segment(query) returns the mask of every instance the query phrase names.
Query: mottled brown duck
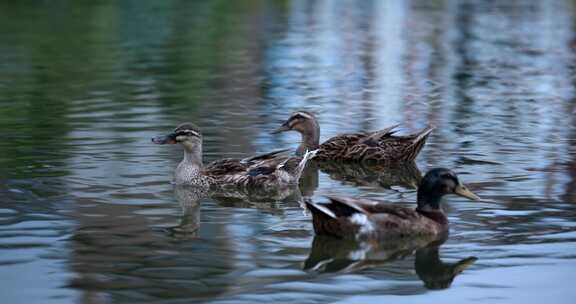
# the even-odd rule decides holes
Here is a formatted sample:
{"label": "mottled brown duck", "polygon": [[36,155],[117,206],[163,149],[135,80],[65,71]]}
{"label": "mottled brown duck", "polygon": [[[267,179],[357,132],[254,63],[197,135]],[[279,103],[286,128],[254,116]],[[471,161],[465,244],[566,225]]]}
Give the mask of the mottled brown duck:
{"label": "mottled brown duck", "polygon": [[217,189],[228,187],[256,188],[268,190],[296,185],[308,160],[314,155],[314,151],[306,152],[303,157],[289,157],[286,150],[275,151],[242,159],[229,158],[215,161],[204,166],[202,159],[202,135],[198,127],[191,123],[182,123],[172,133],[155,137],[151,140],[157,144],[180,144],[184,150],[184,158],[175,169],[174,178],[174,184],[184,184]]}
{"label": "mottled brown duck", "polygon": [[314,114],[306,111],[298,111],[293,113],[280,127],[272,132],[274,134],[289,131],[298,131],[301,135],[302,141],[300,145],[297,149],[297,155],[303,155],[304,151],[317,150],[315,159],[322,160],[351,161],[355,162],[370,161],[384,163],[392,163],[413,161],[422,149],[433,128],[427,127],[419,132],[413,134],[402,136],[396,135],[396,125],[374,132],[343,134],[335,136],[320,144],[320,126]]}
{"label": "mottled brown duck", "polygon": [[330,203],[318,204],[307,201],[306,205],[312,214],[314,230],[319,235],[328,235],[340,238],[347,238],[360,240],[369,239],[387,239],[413,237],[428,235],[442,237],[448,234],[448,220],[440,205],[443,196],[449,194],[456,194],[472,200],[480,199],[461,183],[455,173],[450,170],[442,168],[429,170],[422,180],[417,191],[417,207],[412,209],[379,201],[336,196],[329,196]]}

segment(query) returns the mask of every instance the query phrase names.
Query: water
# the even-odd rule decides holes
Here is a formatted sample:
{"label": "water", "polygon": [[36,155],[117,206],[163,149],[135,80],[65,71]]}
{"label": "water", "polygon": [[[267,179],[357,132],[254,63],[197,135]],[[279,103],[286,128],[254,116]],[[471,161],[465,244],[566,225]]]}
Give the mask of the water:
{"label": "water", "polygon": [[[575,70],[576,2],[570,0],[518,2],[436,1],[99,1],[1,1],[0,10],[0,293],[6,303],[185,303],[205,301],[220,303],[265,302],[304,303],[392,301],[396,303],[447,301],[457,303],[572,303],[576,264],[576,75]],[[310,220],[296,194],[280,199],[207,198],[170,186],[171,173],[182,155],[179,148],[151,145],[150,139],[184,121],[196,122],[205,134],[205,161],[282,148],[295,148],[299,139],[296,134],[269,135],[295,109],[313,110],[319,116],[323,140],[340,133],[376,129],[400,122],[406,133],[431,124],[437,127],[416,162],[421,171],[440,166],[452,168],[484,201],[478,203],[450,196],[445,203],[452,235],[442,246],[411,252],[394,252],[314,237]],[[385,176],[357,176],[311,172],[300,190],[315,201],[324,201],[323,195],[335,192],[411,205],[416,192],[405,182],[389,182]],[[454,278],[442,272],[467,258],[474,263]]]}

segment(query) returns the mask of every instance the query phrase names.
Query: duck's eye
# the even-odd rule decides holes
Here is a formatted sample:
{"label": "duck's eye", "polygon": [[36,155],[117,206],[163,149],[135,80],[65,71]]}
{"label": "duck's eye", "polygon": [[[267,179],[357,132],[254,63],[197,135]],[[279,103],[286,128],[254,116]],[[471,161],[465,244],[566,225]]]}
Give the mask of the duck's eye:
{"label": "duck's eye", "polygon": [[451,186],[447,184],[443,184],[441,188],[442,192],[442,193],[447,194],[452,193],[453,191],[453,187],[451,187]]}
{"label": "duck's eye", "polygon": [[290,119],[290,121],[294,121],[296,120],[303,119],[303,116],[299,114],[297,114],[293,115]]}
{"label": "duck's eye", "polygon": [[455,177],[452,173],[446,172],[448,173],[443,173],[440,177],[444,179],[455,179]]}

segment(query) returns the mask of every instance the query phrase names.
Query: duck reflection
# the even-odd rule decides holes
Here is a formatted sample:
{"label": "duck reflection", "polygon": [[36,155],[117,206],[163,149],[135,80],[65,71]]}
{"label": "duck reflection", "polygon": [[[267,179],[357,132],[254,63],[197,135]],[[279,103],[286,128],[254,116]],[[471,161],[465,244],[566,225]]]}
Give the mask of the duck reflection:
{"label": "duck reflection", "polygon": [[351,184],[355,186],[365,186],[390,189],[393,186],[401,186],[407,188],[416,189],[422,177],[421,173],[414,162],[405,163],[405,164],[390,165],[374,163],[362,163],[354,164],[334,162],[329,162],[328,161],[315,163],[323,172],[329,175],[332,179]]}
{"label": "duck reflection", "polygon": [[314,238],[308,259],[304,263],[304,270],[321,273],[350,273],[407,258],[413,255],[415,256],[414,269],[419,278],[424,282],[424,286],[429,289],[445,289],[450,287],[455,277],[475,262],[478,258],[471,256],[454,263],[446,263],[441,260],[439,254],[439,248],[445,242],[446,238],[432,240],[425,238],[417,238],[398,240],[383,243],[340,239],[321,235]]}
{"label": "duck reflection", "polygon": [[450,287],[455,277],[474,263],[477,259],[476,257],[472,256],[462,259],[455,263],[446,263],[441,260],[439,256],[439,247],[443,244],[440,242],[434,242],[424,247],[416,250],[415,259],[415,270],[419,278],[423,281],[426,288],[431,289],[445,289]]}
{"label": "duck reflection", "polygon": [[285,207],[297,207],[304,208],[304,199],[298,187],[296,186],[272,192],[268,191],[264,192],[241,189],[242,190],[212,192],[210,196],[213,199],[222,207],[243,208],[255,208],[268,213],[275,214],[282,214]]}
{"label": "duck reflection", "polygon": [[312,161],[306,164],[306,166],[301,176],[299,183],[299,187],[301,194],[305,197],[313,197],[314,193],[319,186],[319,166],[318,162]]}
{"label": "duck reflection", "polygon": [[177,239],[190,239],[197,238],[200,225],[200,201],[201,199],[209,196],[209,193],[201,188],[182,185],[174,185],[174,194],[182,210],[182,214],[180,219],[180,223],[176,226],[168,228],[169,235]]}
{"label": "duck reflection", "polygon": [[289,204],[294,203],[299,207],[303,207],[303,199],[298,187],[294,187],[280,191],[270,192],[244,190],[228,191],[213,191],[209,192],[202,188],[185,185],[174,185],[174,195],[181,208],[182,212],[179,224],[173,227],[167,229],[170,236],[176,239],[193,239],[198,236],[200,225],[200,219],[201,199],[206,198],[210,198],[216,201],[220,206],[238,208],[255,208],[272,213],[278,213],[283,210],[276,205],[279,203]]}

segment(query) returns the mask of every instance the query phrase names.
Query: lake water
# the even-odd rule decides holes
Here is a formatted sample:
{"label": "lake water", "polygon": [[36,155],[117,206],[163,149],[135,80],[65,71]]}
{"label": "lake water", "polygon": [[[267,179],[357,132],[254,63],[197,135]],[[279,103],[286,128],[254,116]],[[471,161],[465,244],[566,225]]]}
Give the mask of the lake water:
{"label": "lake water", "polygon": [[[2,303],[255,303],[391,302],[396,303],[573,303],[576,293],[576,1],[251,1],[13,1],[0,2],[0,279]],[[170,185],[173,170],[181,157],[181,148],[150,144],[150,138],[188,120],[200,125],[204,134],[205,161],[298,146],[298,134],[270,134],[293,110],[315,111],[322,127],[322,141],[339,133],[378,129],[400,122],[405,133],[433,124],[436,128],[416,162],[421,172],[439,166],[451,168],[484,200],[479,203],[449,196],[444,204],[451,224],[451,236],[442,246],[390,255],[354,244],[314,237],[310,216],[302,208],[300,194],[276,199],[210,198]],[[384,200],[412,207],[416,190],[378,171],[370,176],[347,176],[310,170],[302,184],[301,194],[321,203],[329,192]],[[474,262],[456,277],[441,278],[443,270],[468,257]]]}

